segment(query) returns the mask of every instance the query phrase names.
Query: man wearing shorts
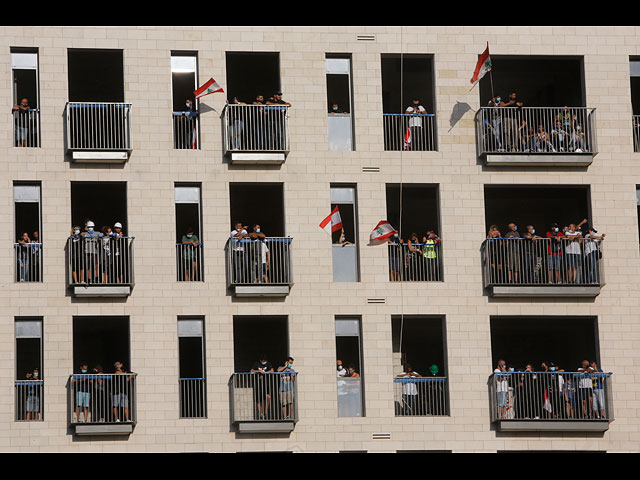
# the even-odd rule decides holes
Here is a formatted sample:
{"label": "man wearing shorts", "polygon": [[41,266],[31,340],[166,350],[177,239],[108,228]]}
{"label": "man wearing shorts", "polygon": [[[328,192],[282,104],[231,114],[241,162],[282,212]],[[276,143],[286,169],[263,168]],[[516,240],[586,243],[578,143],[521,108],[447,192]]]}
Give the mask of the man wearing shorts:
{"label": "man wearing shorts", "polygon": [[549,276],[549,283],[554,283],[554,270],[555,272],[555,283],[562,283],[561,267],[562,249],[562,240],[565,236],[559,229],[559,224],[553,223],[550,232],[546,232],[546,236],[548,239],[547,255]]}
{"label": "man wearing shorts", "polygon": [[[76,400],[76,415],[78,423],[84,422],[88,422],[90,395],[89,391],[90,381],[88,376],[84,375],[88,373],[88,367],[86,363],[82,363],[80,370],[81,375],[76,376],[72,379],[75,384]],[[81,421],[81,414],[84,407],[84,417]]]}
{"label": "man wearing shorts", "polygon": [[124,370],[122,362],[116,361],[114,364],[115,370],[113,380],[114,382],[112,388],[113,388],[112,403],[114,416],[116,422],[120,422],[119,411],[123,411],[126,422],[129,422],[128,396],[130,377]]}
{"label": "man wearing shorts", "polygon": [[288,357],[285,364],[277,369],[278,372],[283,373],[280,377],[280,386],[279,393],[283,419],[291,419],[294,402],[294,392],[295,372],[293,364],[294,360],[292,357]]}
{"label": "man wearing shorts", "polygon": [[590,373],[595,372],[590,365],[588,360],[583,360],[581,368],[577,370],[582,375],[578,375],[578,386],[577,397],[582,406],[582,418],[586,419],[590,418],[593,411],[593,390],[592,381]]}

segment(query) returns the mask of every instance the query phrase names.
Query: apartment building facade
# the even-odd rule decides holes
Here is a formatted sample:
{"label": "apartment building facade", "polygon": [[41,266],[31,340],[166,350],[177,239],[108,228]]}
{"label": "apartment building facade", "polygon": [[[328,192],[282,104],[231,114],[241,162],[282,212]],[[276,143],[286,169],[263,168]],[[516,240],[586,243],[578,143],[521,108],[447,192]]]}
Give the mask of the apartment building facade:
{"label": "apartment building facade", "polygon": [[[2,217],[0,349],[0,450],[10,452],[348,452],[487,452],[533,450],[633,452],[640,451],[638,365],[640,361],[639,188],[635,80],[640,73],[640,30],[636,27],[436,27],[1,27],[1,93],[8,107],[0,120]],[[584,220],[607,239],[581,242],[575,259],[566,238],[556,247],[546,231]],[[369,245],[369,235],[382,219],[399,229],[404,244]],[[472,90],[469,80],[488,43],[493,70]],[[523,231],[531,223],[542,239],[521,244],[505,238],[510,222]],[[328,237],[319,224],[337,207],[343,225]],[[503,109],[487,102],[516,92],[524,106]],[[196,99],[194,92],[212,77],[225,90]],[[493,371],[502,358],[517,371],[531,363],[535,374]],[[596,362],[603,372],[587,376],[578,372],[583,359]],[[108,226],[119,235],[82,234],[89,221],[97,232]],[[336,375],[337,360],[360,376]],[[399,377],[409,362],[422,378]],[[494,223],[501,230],[492,243],[486,234]],[[543,371],[542,363],[555,363],[565,372]],[[260,374],[261,360],[270,362],[275,372]],[[245,228],[254,238],[230,238]],[[425,110],[406,111],[415,101]]]}

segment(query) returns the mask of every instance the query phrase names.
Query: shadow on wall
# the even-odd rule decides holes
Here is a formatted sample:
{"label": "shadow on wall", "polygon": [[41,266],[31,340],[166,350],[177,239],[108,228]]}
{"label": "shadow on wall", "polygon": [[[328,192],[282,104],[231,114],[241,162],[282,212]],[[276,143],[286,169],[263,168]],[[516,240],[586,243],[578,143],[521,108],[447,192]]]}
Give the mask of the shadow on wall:
{"label": "shadow on wall", "polygon": [[449,122],[450,122],[450,126],[449,133],[453,128],[462,118],[467,111],[473,110],[468,103],[462,103],[457,101],[452,110]]}

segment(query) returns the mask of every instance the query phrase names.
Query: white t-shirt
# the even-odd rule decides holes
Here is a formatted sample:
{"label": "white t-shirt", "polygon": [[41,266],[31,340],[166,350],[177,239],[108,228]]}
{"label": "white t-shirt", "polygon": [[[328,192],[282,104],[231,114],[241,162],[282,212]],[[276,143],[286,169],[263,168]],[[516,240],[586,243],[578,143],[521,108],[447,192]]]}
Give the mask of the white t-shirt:
{"label": "white t-shirt", "polygon": [[[244,247],[242,243],[240,243],[240,240],[234,237],[238,234],[238,230],[233,230],[231,233],[231,238],[233,241],[232,249],[235,251],[244,251]],[[242,232],[241,230],[242,235],[247,235],[247,231],[243,229]]]}
{"label": "white t-shirt", "polygon": [[267,264],[267,253],[270,251],[268,247],[265,242],[261,242],[261,256],[262,264]]}
{"label": "white t-shirt", "polygon": [[496,378],[497,392],[507,392],[508,390],[508,377],[506,373],[497,368],[494,370],[494,374],[496,374]]}
{"label": "white t-shirt", "polygon": [[[567,242],[566,251],[567,254],[575,254],[580,255],[580,245],[576,238],[580,233],[576,231],[572,232],[566,230],[565,235],[570,241]],[[576,240],[572,242],[571,240]]]}
{"label": "white t-shirt", "polygon": [[[415,382],[402,382],[403,384],[403,394],[406,395],[416,395],[418,394],[417,387]],[[402,377],[402,379],[411,378],[417,378],[412,375],[409,375],[409,377]],[[405,375],[407,373],[402,371],[401,375]],[[417,374],[418,373],[414,371],[411,373],[415,373]]]}
{"label": "white t-shirt", "polygon": [[[426,114],[426,109],[421,105],[415,108],[411,106],[408,107],[405,112],[407,114]],[[420,116],[416,116],[409,119],[408,127],[422,127],[422,119]]]}
{"label": "white t-shirt", "polygon": [[598,240],[594,239],[592,234],[588,233],[584,238],[589,240],[584,241],[584,251],[585,255],[587,255],[593,252],[598,249],[597,248]]}
{"label": "white t-shirt", "polygon": [[585,375],[581,375],[579,378],[578,385],[579,388],[592,388],[593,385],[591,377],[588,375],[586,375],[588,373],[588,369],[580,368],[578,368],[578,372],[585,374]]}

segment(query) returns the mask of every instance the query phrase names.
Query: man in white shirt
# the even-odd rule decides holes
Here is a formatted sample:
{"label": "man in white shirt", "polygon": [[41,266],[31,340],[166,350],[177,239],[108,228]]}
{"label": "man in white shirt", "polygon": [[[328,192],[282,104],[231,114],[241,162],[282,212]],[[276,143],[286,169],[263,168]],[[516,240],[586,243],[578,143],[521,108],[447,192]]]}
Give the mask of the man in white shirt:
{"label": "man in white shirt", "polygon": [[576,230],[575,224],[570,224],[568,228],[564,233],[567,238],[567,243],[565,249],[568,271],[568,283],[576,283],[578,278],[578,270],[581,266],[582,263],[580,243],[582,236],[580,232]]}
{"label": "man in white shirt", "polygon": [[505,360],[501,360],[500,359],[494,372],[495,381],[497,397],[498,413],[498,419],[502,419],[506,418],[508,391],[508,379],[509,375],[507,372]]}
{"label": "man in white shirt", "polygon": [[248,283],[247,265],[244,248],[242,241],[245,238],[249,237],[247,231],[247,227],[240,222],[236,222],[235,228],[231,233],[230,238],[232,242],[232,253],[235,276],[234,283]]}
{"label": "man in white shirt", "polygon": [[420,151],[424,149],[424,138],[425,134],[422,128],[423,124],[422,120],[422,116],[427,114],[427,110],[421,105],[419,100],[415,99],[409,107],[405,110],[405,114],[410,116],[408,122],[408,126],[411,131],[411,138],[412,150],[416,150]]}
{"label": "man in white shirt", "polygon": [[417,382],[412,379],[423,377],[417,372],[413,371],[411,365],[406,364],[403,372],[396,376],[398,378],[402,378],[407,379],[400,382],[403,385],[402,390],[402,395],[404,410],[404,415],[418,415],[417,406],[418,408],[418,393]]}

